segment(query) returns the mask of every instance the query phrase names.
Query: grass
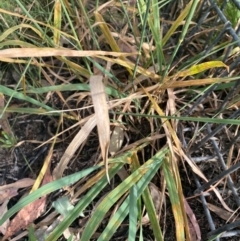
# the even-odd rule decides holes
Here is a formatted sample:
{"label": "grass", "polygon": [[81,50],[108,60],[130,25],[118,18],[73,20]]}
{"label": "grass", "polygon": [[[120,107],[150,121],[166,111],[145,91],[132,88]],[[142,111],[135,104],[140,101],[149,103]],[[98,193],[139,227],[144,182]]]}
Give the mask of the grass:
{"label": "grass", "polygon": [[[171,21],[164,20],[164,8],[172,3],[167,0],[137,1],[137,3],[120,1],[71,1],[61,0],[53,2],[23,1],[18,0],[0,4],[0,13],[3,29],[0,39],[0,60],[5,69],[3,76],[9,75],[13,80],[6,79],[0,83],[0,90],[7,100],[6,104],[1,106],[2,114],[12,123],[9,113],[16,122],[21,118],[40,118],[48,123],[48,140],[30,140],[33,142],[51,146],[44,162],[35,167],[36,181],[30,193],[8,210],[0,219],[0,226],[6,221],[28,205],[52,193],[56,199],[64,194],[53,194],[61,189],[74,206],[60,219],[51,219],[58,224],[53,230],[44,232],[44,240],[70,240],[78,235],[71,231],[69,236],[64,231],[74,228],[83,240],[111,240],[117,237],[119,229],[123,228],[129,240],[146,240],[148,236],[146,223],[143,222],[145,213],[150,227],[150,238],[158,240],[168,240],[169,229],[163,225],[163,220],[170,217],[163,210],[167,208],[175,223],[175,234],[170,237],[174,240],[193,240],[188,216],[184,205],[185,199],[183,181],[187,178],[180,175],[182,166],[187,166],[189,170],[206,180],[205,174],[188,157],[179,136],[178,126],[188,123],[200,123],[199,134],[206,123],[221,124],[239,126],[240,120],[228,118],[227,112],[238,106],[239,100],[237,96],[233,96],[230,103],[216,113],[212,114],[214,107],[223,101],[223,97],[236,82],[238,78],[237,73],[227,77],[222,77],[222,73],[228,72],[233,56],[223,63],[221,58],[225,49],[234,45],[228,41],[221,43],[204,56],[199,53],[190,54],[192,48],[201,49],[206,38],[207,27],[201,30],[198,39],[193,39],[190,45],[188,54],[181,56],[181,51],[195,25],[196,17],[199,11],[199,1],[195,0],[181,6],[175,6],[177,10]],[[101,76],[106,90],[108,108],[105,112],[110,120],[111,132],[116,134],[114,138],[109,136],[111,157],[104,158],[103,151],[108,151],[108,147],[101,142],[98,120],[104,116],[94,114],[91,89],[89,82],[92,76]],[[216,93],[204,103],[209,111],[202,116],[203,109],[198,106],[193,116],[186,116],[184,112],[195,104],[196,99],[202,96],[215,84],[219,84]],[[31,240],[40,240],[36,231],[41,229],[47,216],[57,211],[48,205],[50,212],[40,218],[36,227],[31,226],[28,234]],[[9,136],[3,127],[3,136],[0,140],[6,147],[21,147],[23,142]],[[154,182],[161,194],[154,198],[148,186]],[[77,222],[80,213],[87,216],[82,230],[79,230]],[[49,169],[54,180],[40,187],[41,182],[49,175]],[[79,157],[85,165],[83,170],[80,166]],[[52,160],[60,152],[57,163]],[[169,202],[169,208],[164,203],[164,198]],[[33,221],[25,224],[25,230]],[[96,155],[93,163],[90,158]],[[106,173],[111,180],[109,185]],[[14,132],[14,124],[10,131]],[[103,166],[108,166],[108,172]],[[219,29],[215,33],[216,37]]]}
{"label": "grass", "polygon": [[9,148],[13,148],[17,142],[17,141],[14,136],[12,136],[8,134],[4,131],[2,131],[2,137],[0,139],[0,144],[1,142],[0,146],[2,147]]}
{"label": "grass", "polygon": [[222,8],[223,10],[223,12],[227,18],[231,23],[234,28],[236,27],[240,17],[240,10],[237,8],[236,7],[231,1],[227,2],[217,1],[218,6]]}

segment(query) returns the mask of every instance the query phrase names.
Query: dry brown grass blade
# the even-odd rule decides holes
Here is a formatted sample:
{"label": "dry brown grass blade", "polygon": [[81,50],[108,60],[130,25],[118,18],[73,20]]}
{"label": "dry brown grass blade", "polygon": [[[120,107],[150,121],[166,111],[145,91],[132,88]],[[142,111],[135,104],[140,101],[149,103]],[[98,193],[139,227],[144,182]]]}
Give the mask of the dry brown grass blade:
{"label": "dry brown grass blade", "polygon": [[89,51],[64,49],[56,48],[10,48],[8,49],[0,50],[0,57],[3,58],[12,58],[33,57],[44,57],[59,56],[80,57],[86,57],[111,56],[115,57],[126,56],[130,56],[139,53],[123,53],[104,51]]}
{"label": "dry brown grass blade", "polygon": [[103,76],[99,75],[95,75],[90,77],[90,86],[93,104],[97,121],[97,126],[99,139],[101,150],[103,160],[105,165],[107,178],[110,183],[110,181],[108,173],[108,161],[107,163],[108,154],[110,139],[110,123],[108,111],[108,106],[106,98],[105,88],[102,81],[103,80]]}
{"label": "dry brown grass blade", "polygon": [[96,119],[94,114],[88,121],[87,121],[78,133],[74,138],[70,144],[67,148],[61,159],[56,167],[53,172],[53,176],[55,180],[61,178],[63,174],[63,173],[72,157],[81,144],[85,141],[89,134],[95,126],[96,124]]}
{"label": "dry brown grass blade", "polygon": [[232,213],[225,210],[224,209],[210,203],[207,203],[208,208],[217,215],[224,220],[229,222],[233,222],[237,220],[240,220],[240,218],[237,217],[236,213]]}
{"label": "dry brown grass blade", "polygon": [[44,163],[38,176],[30,192],[30,193],[36,190],[37,190],[41,183],[49,168],[50,168],[52,157],[53,150],[55,142],[54,143],[51,147],[46,158],[45,157]]}
{"label": "dry brown grass blade", "polygon": [[25,188],[33,185],[35,181],[34,179],[29,178],[25,178],[23,179],[22,179],[10,184],[0,186],[0,191],[3,191],[11,188],[15,188],[17,189],[21,188]]}
{"label": "dry brown grass blade", "polygon": [[[167,118],[162,118],[163,127],[165,127],[166,134],[169,134],[169,145],[172,146],[172,142],[171,139],[173,140],[176,146],[177,150],[178,153],[181,158],[184,158],[184,152],[181,147],[181,144],[176,134]],[[156,112],[161,116],[165,116],[164,112],[162,110],[158,105],[151,95],[148,93],[147,89],[145,89],[142,85],[142,88],[143,90],[151,101]],[[191,166],[194,172],[205,180],[207,180],[197,166],[192,163],[191,164],[191,160],[189,164]],[[174,155],[173,148],[172,150],[172,154]]]}
{"label": "dry brown grass blade", "polygon": [[[229,83],[235,81],[236,81],[237,77],[232,77],[228,78],[212,78],[200,79],[188,80],[184,80],[178,81],[174,80],[170,82],[164,82],[163,84],[159,83],[156,84],[145,88],[145,91],[141,88],[140,87],[135,94],[139,96],[146,92],[144,91],[150,92],[162,90],[166,90],[168,88],[173,88],[171,89],[177,88],[181,88],[193,86],[200,86],[218,83]],[[148,77],[147,75],[141,75],[133,81],[133,83],[128,84],[123,90],[123,92],[125,92],[131,88],[132,88],[132,86],[142,82],[143,81],[149,78]],[[149,71],[153,69],[149,68]],[[169,77],[167,77],[167,80],[169,80]]]}
{"label": "dry brown grass blade", "polygon": [[[107,23],[104,20],[102,16],[98,12],[94,12],[95,18],[97,22],[98,22],[102,32],[103,33],[105,38],[107,42],[110,46],[113,51],[118,52],[122,52],[118,44],[113,37],[109,28],[108,27]],[[126,61],[125,60],[123,56],[120,56],[120,58],[122,61]],[[128,70],[131,76],[132,74],[132,73],[131,69],[128,69]],[[131,51],[127,51],[125,52],[130,52],[131,54]]]}
{"label": "dry brown grass blade", "polygon": [[[98,57],[114,64],[118,64],[131,70],[134,70],[135,68],[135,63],[133,63],[127,60],[122,60],[119,58],[110,58],[102,55]],[[151,78],[154,81],[159,81],[161,78],[162,77],[140,66],[138,66],[137,70],[136,68],[137,73],[144,75]],[[129,56],[135,55],[139,53],[129,53]],[[123,55],[121,56],[126,56],[127,58],[127,55]]]}

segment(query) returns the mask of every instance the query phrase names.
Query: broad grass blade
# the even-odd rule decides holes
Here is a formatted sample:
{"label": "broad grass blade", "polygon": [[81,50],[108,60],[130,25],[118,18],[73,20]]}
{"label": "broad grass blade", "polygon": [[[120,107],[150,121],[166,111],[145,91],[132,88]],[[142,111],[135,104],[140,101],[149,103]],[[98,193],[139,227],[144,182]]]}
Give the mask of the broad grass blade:
{"label": "broad grass blade", "polygon": [[104,76],[98,75],[94,75],[90,77],[90,86],[93,104],[94,105],[95,115],[96,116],[98,133],[102,156],[105,166],[106,170],[106,174],[109,182],[110,182],[108,172],[108,161],[107,163],[108,154],[110,139],[110,124],[108,110],[108,104],[107,104],[105,88],[102,81],[103,77]]}

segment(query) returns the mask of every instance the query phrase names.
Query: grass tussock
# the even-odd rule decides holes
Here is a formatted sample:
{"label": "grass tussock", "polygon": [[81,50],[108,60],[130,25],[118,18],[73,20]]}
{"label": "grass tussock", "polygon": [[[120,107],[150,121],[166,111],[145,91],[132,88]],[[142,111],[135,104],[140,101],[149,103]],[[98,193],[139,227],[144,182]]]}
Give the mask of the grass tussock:
{"label": "grass tussock", "polygon": [[[207,146],[209,140],[200,135],[208,136],[204,128],[225,125],[229,137],[228,144],[238,137],[239,115],[232,116],[239,107],[239,88],[237,84],[239,69],[234,63],[239,53],[239,47],[227,33],[222,33],[223,26],[219,24],[213,27],[217,16],[213,11],[199,24],[202,11],[207,1],[196,1],[183,2],[165,0],[137,1],[39,1],[17,0],[0,3],[1,33],[0,37],[1,111],[1,149],[11,157],[11,168],[15,167],[15,172],[1,174],[4,180],[3,190],[9,190],[9,183],[14,181],[19,194],[13,194],[13,206],[0,215],[0,227],[6,227],[6,231],[2,232],[3,240],[17,235],[28,236],[32,240],[123,240],[201,240],[201,224],[196,219],[187,199],[193,196],[194,188],[187,190],[186,185],[192,186],[192,176],[196,175],[206,182],[210,177],[193,159],[200,156],[199,151],[205,150],[201,155],[210,155],[211,151]],[[228,167],[233,165],[232,161],[236,155],[237,145],[232,142],[228,157]],[[218,189],[211,187],[220,202],[228,211],[233,210],[225,202]],[[222,145],[223,141],[220,134],[213,137]],[[21,181],[26,179],[29,183],[24,186]],[[35,179],[33,185],[29,178]],[[20,226],[16,224],[24,220]],[[13,163],[17,158],[18,164]]]}

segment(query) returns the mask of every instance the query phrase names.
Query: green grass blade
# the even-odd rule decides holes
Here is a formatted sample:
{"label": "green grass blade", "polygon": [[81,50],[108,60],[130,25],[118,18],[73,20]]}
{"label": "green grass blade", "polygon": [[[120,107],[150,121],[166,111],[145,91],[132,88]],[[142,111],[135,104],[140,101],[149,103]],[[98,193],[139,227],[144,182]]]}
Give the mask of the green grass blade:
{"label": "green grass blade", "polygon": [[25,42],[20,40],[6,40],[8,41],[1,42],[0,45],[0,49],[6,46],[13,45],[11,46],[15,46],[19,47],[17,46],[26,47],[36,47],[36,46],[30,43]]}
{"label": "green grass blade", "polygon": [[124,220],[128,214],[129,212],[129,197],[126,198],[126,199],[115,214],[114,215],[102,233],[98,239],[98,241],[106,241],[110,240],[112,236],[113,236],[117,229],[121,224]]}
{"label": "green grass blade", "polygon": [[[127,216],[129,214],[131,220],[130,211],[131,211],[130,200],[130,196],[128,196],[117,211],[109,222],[107,226],[102,233],[98,239],[98,241],[105,241],[110,240],[112,236],[113,236],[117,229],[121,224]],[[168,148],[164,148],[161,150],[153,157],[157,165],[155,166],[156,165],[151,166],[147,172],[139,181],[134,187],[136,189],[137,193],[136,200],[132,200],[135,204],[136,206],[137,201],[152,179],[160,167],[163,159],[168,150]],[[141,214],[140,217],[141,219]]]}
{"label": "green grass blade", "polygon": [[[16,0],[17,5],[19,6],[24,13],[25,15],[26,13],[26,16],[30,19],[34,19],[34,18],[25,7],[23,3],[22,5],[22,2],[18,0]],[[42,32],[42,30],[38,23],[34,21],[33,23],[37,29],[41,32]]]}
{"label": "green grass blade", "polygon": [[129,231],[128,240],[130,241],[134,241],[136,240],[137,226],[138,211],[137,200],[138,200],[137,193],[137,188],[138,187],[134,186],[130,189],[129,204]]}
{"label": "green grass blade", "polygon": [[[87,12],[86,11],[85,7],[83,6],[83,2],[79,0],[78,1],[78,2],[82,11],[83,14],[85,18],[87,24],[91,33],[91,37],[93,38],[93,41],[95,45],[98,48],[96,49],[101,49],[99,45],[98,41],[95,35],[96,35],[94,30],[92,26],[91,22],[88,16],[89,16]],[[97,11],[97,8],[96,9]]]}
{"label": "green grass blade", "polygon": [[142,196],[143,198],[144,203],[150,220],[154,235],[155,239],[158,241],[163,241],[163,237],[160,226],[159,227],[159,222],[157,218],[157,214],[154,205],[151,195],[151,194],[148,188],[146,188]]}
{"label": "green grass blade", "polygon": [[[88,222],[84,231],[82,235],[82,240],[88,241],[102,221],[104,217],[109,210],[119,199],[122,196],[134,185],[138,185],[138,181],[143,179],[143,182],[145,182],[146,186],[151,180],[147,174],[154,174],[159,168],[162,162],[163,157],[166,153],[167,152],[167,148],[162,149],[157,155],[150,159],[134,172],[118,186],[111,192],[105,197],[96,209],[90,220]],[[108,227],[107,229],[106,227],[106,232],[110,232]],[[147,183],[146,181],[145,176],[148,176]],[[105,236],[104,237],[104,240],[108,240]],[[118,219],[117,222],[118,223],[120,223]],[[113,230],[110,229],[112,233]],[[120,211],[124,210],[124,208]],[[104,233],[104,235],[108,234]],[[113,222],[115,224],[117,223]]]}
{"label": "green grass blade", "polygon": [[[0,37],[0,41],[1,43],[5,38],[6,40],[8,36],[13,33],[17,30],[22,31],[18,29],[27,28],[29,28],[33,30],[38,36],[42,38],[43,36],[41,32],[32,26],[28,24],[19,24],[21,25],[17,25],[12,27],[8,29],[3,33],[2,34]],[[2,43],[0,45],[0,49],[3,46]]]}
{"label": "green grass blade", "polygon": [[148,22],[152,32],[156,45],[156,52],[157,62],[159,67],[159,71],[162,72],[162,68],[165,63],[165,58],[163,52],[163,44],[162,37],[160,33],[162,33],[159,18],[160,20],[160,12],[159,8],[161,8],[161,6],[157,6],[161,3],[164,4],[165,2],[166,1],[153,0],[152,3],[152,16],[150,16]]}
{"label": "green grass blade", "polygon": [[36,237],[35,237],[33,225],[30,225],[29,229],[28,230],[28,235],[29,241],[37,241]]}
{"label": "green grass blade", "polygon": [[218,234],[211,237],[206,241],[215,241],[216,239],[221,237],[224,233],[225,232]]}
{"label": "green grass blade", "polygon": [[[0,112],[4,112],[2,111],[9,113],[16,113],[33,114],[48,114],[48,111],[47,111],[43,109],[33,108],[29,108],[13,107],[7,107],[6,109],[2,108],[0,108]],[[63,112],[53,111],[55,112],[50,112],[52,113],[59,116]]]}
{"label": "green grass blade", "polygon": [[[79,213],[82,213],[85,209],[93,200],[103,189],[108,183],[108,181],[105,175],[104,175],[95,185],[85,196],[81,198],[81,200],[74,208],[64,219],[45,241],[54,241],[58,239],[62,234],[66,228],[68,228],[73,221],[79,216]],[[116,164],[110,169],[109,170],[109,174],[110,178],[116,174],[122,167],[124,164],[124,162],[121,162]]]}
{"label": "green grass blade", "polygon": [[26,101],[32,104],[36,105],[45,109],[49,111],[55,111],[54,109],[28,96],[26,96],[22,93],[16,91],[2,85],[0,85],[0,92],[5,95],[9,96],[13,98],[16,98],[20,100]]}
{"label": "green grass blade", "polygon": [[131,187],[141,178],[141,174],[145,173],[147,171],[143,169],[142,170],[138,170],[130,176],[118,186],[108,195],[106,196],[96,209],[93,215],[88,222],[84,231],[82,235],[82,240],[88,241],[96,230],[102,221],[104,217],[109,210],[119,199],[121,197],[127,192],[128,192]]}
{"label": "green grass blade", "polygon": [[3,216],[0,220],[0,225],[2,225],[5,221],[24,207],[34,201],[41,197],[57,190],[65,186],[70,185],[71,185],[82,178],[88,175],[95,170],[96,170],[100,167],[99,166],[95,166],[87,169],[83,171],[79,172],[73,174],[62,178],[47,184],[41,187],[27,196],[22,199],[15,205],[6,213]]}

